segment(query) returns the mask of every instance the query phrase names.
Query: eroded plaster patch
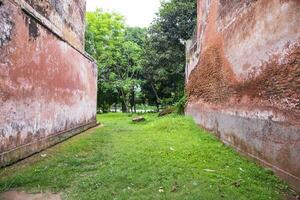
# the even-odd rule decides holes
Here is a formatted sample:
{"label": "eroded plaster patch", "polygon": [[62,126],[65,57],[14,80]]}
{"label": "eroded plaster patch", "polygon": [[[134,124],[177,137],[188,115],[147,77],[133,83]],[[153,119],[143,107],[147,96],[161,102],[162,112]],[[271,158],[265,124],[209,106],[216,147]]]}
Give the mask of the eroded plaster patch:
{"label": "eroded plaster patch", "polygon": [[10,11],[6,5],[2,2],[0,5],[0,47],[1,47],[8,43],[11,39],[12,31],[14,27],[14,23],[11,15],[10,14],[11,11]]}

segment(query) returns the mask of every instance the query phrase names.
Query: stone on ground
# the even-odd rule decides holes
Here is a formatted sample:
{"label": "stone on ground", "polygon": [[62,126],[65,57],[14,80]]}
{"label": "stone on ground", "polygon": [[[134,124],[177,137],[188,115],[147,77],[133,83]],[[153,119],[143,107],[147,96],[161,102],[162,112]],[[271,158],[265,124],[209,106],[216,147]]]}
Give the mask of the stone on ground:
{"label": "stone on ground", "polygon": [[136,123],[141,122],[143,122],[147,120],[143,117],[135,117],[137,118],[133,118],[132,121]]}
{"label": "stone on ground", "polygon": [[175,110],[175,108],[173,107],[169,107],[163,110],[159,113],[159,117],[161,117],[172,114]]}

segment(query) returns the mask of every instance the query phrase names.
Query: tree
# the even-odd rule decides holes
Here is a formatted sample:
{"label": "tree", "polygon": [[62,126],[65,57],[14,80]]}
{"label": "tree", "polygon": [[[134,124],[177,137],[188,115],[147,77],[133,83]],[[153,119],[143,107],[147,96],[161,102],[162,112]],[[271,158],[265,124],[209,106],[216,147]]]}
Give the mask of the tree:
{"label": "tree", "polygon": [[144,46],[145,42],[147,33],[147,29],[146,28],[134,27],[126,27],[126,29],[125,36],[127,41],[130,41],[135,43],[141,47],[142,49]]}
{"label": "tree", "polygon": [[196,24],[197,15],[196,6],[197,8],[196,0],[172,0],[163,2],[158,14],[148,31],[148,36],[146,39],[144,53],[144,60],[142,72],[142,76],[146,80],[142,86],[148,100],[159,108],[160,105],[164,105],[171,104],[179,100],[184,94],[184,84],[185,54],[185,45],[184,41],[192,37]]}
{"label": "tree", "polygon": [[86,47],[86,51],[92,55],[97,61],[99,70],[98,81],[98,106],[103,111],[109,111],[112,105],[121,103],[123,112],[127,112],[135,109],[136,102],[147,102],[152,105],[156,105],[159,111],[160,105],[166,105],[173,104],[180,99],[184,94],[185,43],[183,42],[192,36],[196,22],[196,0],[171,0],[163,2],[155,19],[148,30],[136,27],[126,27],[124,24],[124,19],[121,15],[114,13],[107,13],[100,10],[87,13]]}
{"label": "tree", "polygon": [[[127,41],[130,41],[138,45],[141,49],[139,57],[140,59],[140,64],[142,64],[143,57],[143,53],[142,53],[144,49],[147,32],[147,29],[138,27],[128,27],[126,28],[125,37]],[[144,96],[140,86],[143,81],[143,80],[140,73],[142,68],[142,65],[141,67],[138,74],[137,73],[138,84],[134,87],[132,87],[131,92],[130,100],[131,110],[132,112],[136,112],[136,103],[138,102],[141,103],[146,103],[141,101],[143,101],[141,97],[143,97]]]}
{"label": "tree", "polygon": [[130,97],[136,86],[139,85],[138,75],[141,68],[141,63],[142,49],[130,36],[125,26],[123,17],[115,13],[106,13],[100,10],[87,13],[86,50],[89,53],[97,60],[99,69],[98,80],[98,105],[103,112],[108,111],[113,104],[116,104],[121,101],[123,112],[128,112],[129,110]]}

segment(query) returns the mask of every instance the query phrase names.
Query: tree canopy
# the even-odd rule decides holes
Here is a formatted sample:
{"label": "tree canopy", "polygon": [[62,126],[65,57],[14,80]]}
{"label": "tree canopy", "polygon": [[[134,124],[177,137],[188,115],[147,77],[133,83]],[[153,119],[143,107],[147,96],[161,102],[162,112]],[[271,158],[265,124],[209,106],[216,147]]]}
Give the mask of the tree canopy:
{"label": "tree canopy", "polygon": [[143,75],[146,81],[144,82],[143,87],[145,90],[148,98],[158,105],[165,104],[171,104],[179,100],[184,94],[184,84],[185,54],[185,41],[190,38],[191,38],[195,28],[197,14],[196,9],[197,5],[195,0],[170,0],[172,1],[163,2],[161,7],[149,30],[144,52]]}
{"label": "tree canopy", "polygon": [[181,98],[184,94],[185,43],[192,35],[196,24],[196,0],[172,0],[163,2],[160,9],[148,30],[137,27],[126,27],[124,18],[120,15],[116,13],[108,13],[101,10],[87,13],[86,47],[86,51],[90,54],[97,60],[99,69],[98,82],[98,107],[103,111],[108,111],[112,105],[122,105],[122,110],[127,113],[130,109],[134,110],[136,103],[145,103],[159,107],[173,104]]}
{"label": "tree canopy", "polygon": [[107,111],[111,105],[120,101],[123,107],[124,112],[129,112],[129,103],[132,92],[139,84],[138,75],[141,70],[142,47],[138,43],[142,38],[138,39],[139,29],[127,28],[124,24],[124,18],[116,13],[107,13],[100,10],[93,12],[87,13],[87,18],[86,51],[92,55],[97,60],[99,69],[98,82],[98,105],[103,111]]}

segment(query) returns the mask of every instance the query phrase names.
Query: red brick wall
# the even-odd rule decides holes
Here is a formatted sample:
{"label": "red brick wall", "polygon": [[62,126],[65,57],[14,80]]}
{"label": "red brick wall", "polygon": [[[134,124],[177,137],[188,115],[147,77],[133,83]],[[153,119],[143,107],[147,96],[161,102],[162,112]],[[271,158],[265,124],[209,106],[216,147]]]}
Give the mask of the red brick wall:
{"label": "red brick wall", "polygon": [[80,49],[84,50],[84,40],[85,20],[86,0],[25,0],[28,4],[34,8],[37,12],[46,18],[57,27],[61,30],[65,38],[73,45]]}
{"label": "red brick wall", "polygon": [[[96,123],[97,74],[97,68],[96,64],[79,50],[71,46],[70,47],[68,38],[60,38],[50,30],[46,28],[44,23],[36,19],[23,10],[19,5],[11,1],[6,0],[0,6],[0,113],[0,166],[11,162],[5,155],[9,152],[15,151],[18,155],[14,155],[12,161],[16,160],[29,155],[41,149],[38,148],[32,149],[26,145],[36,143],[43,148],[47,146],[44,141],[48,138],[55,137],[67,131],[67,132],[92,123]],[[82,32],[77,38],[81,38],[83,34],[83,29]]]}
{"label": "red brick wall", "polygon": [[296,0],[250,0],[246,1],[230,0],[198,0],[198,46],[200,53],[198,64],[188,77],[186,87],[189,98],[186,114],[193,116],[199,124],[216,132],[220,139],[272,168],[295,186],[300,188],[300,25],[300,2]]}

